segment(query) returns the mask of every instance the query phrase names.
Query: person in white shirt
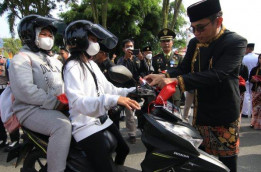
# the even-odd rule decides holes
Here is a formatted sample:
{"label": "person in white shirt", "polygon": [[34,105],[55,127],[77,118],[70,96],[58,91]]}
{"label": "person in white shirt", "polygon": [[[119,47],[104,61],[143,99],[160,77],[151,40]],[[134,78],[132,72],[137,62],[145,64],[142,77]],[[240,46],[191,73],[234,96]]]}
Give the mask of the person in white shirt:
{"label": "person in white shirt", "polygon": [[[253,43],[249,43],[247,46],[246,50],[246,54],[243,59],[242,63],[247,66],[249,73],[249,75],[253,67],[255,67],[258,61],[258,57],[254,52],[253,53],[255,44]],[[248,80],[246,83],[246,91],[244,97],[243,105],[242,110],[242,117],[246,117],[246,118],[252,114],[252,98],[251,93],[252,95],[251,87],[252,89],[252,82],[251,84]]]}
{"label": "person in white shirt", "polygon": [[69,100],[70,118],[72,125],[72,134],[78,144],[85,152],[93,165],[95,171],[100,172],[112,172],[114,166],[111,162],[111,156],[107,146],[106,147],[107,137],[106,138],[103,133],[105,129],[113,134],[117,140],[118,144],[117,143],[115,162],[116,165],[123,165],[126,157],[129,152],[129,148],[117,128],[108,117],[108,110],[118,104],[124,106],[131,110],[140,109],[139,103],[125,96],[136,88],[118,88],[109,82],[101,71],[96,63],[92,60],[92,56],[94,56],[99,52],[100,48],[99,43],[107,47],[105,48],[112,49],[117,45],[118,38],[99,25],[90,22],[85,20],[80,20],[72,23],[66,28],[65,35],[65,42],[69,49],[71,55],[64,65],[63,70],[63,74],[65,85],[65,92]]}

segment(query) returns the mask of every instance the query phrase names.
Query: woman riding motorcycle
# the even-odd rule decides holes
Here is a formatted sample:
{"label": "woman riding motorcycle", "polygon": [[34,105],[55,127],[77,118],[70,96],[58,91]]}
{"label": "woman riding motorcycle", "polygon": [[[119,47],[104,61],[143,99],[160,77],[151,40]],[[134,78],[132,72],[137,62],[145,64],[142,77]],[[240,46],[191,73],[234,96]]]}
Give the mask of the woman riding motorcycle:
{"label": "woman riding motorcycle", "polygon": [[65,170],[67,157],[71,139],[71,124],[67,117],[59,111],[65,109],[66,105],[57,100],[57,96],[64,93],[64,87],[61,72],[62,65],[60,61],[54,58],[49,56],[51,48],[53,47],[54,41],[54,34],[56,33],[57,29],[55,24],[61,23],[58,20],[37,15],[30,15],[23,18],[20,22],[18,28],[18,33],[23,45],[23,47],[18,54],[15,55],[11,63],[9,71],[11,89],[15,99],[13,105],[13,110],[21,124],[25,127],[33,131],[49,136],[47,152],[48,172],[61,172]]}
{"label": "woman riding motorcycle", "polygon": [[72,23],[66,28],[65,35],[65,41],[66,45],[69,49],[71,55],[65,63],[63,70],[65,86],[65,92],[69,100],[70,118],[73,129],[72,133],[79,146],[84,150],[93,166],[95,171],[100,172],[112,172],[114,164],[110,162],[111,158],[109,149],[106,143],[108,138],[103,134],[104,130],[108,130],[114,135],[118,142],[116,149],[115,165],[123,165],[129,150],[129,148],[117,128],[108,117],[108,110],[118,104],[124,106],[129,109],[139,109],[140,107],[137,102],[126,97],[125,96],[135,88],[125,89],[127,88],[117,88],[107,80],[95,62],[91,58],[99,52],[100,48],[99,43],[110,49],[114,48],[117,44],[118,38],[101,26],[85,20],[80,20]]}

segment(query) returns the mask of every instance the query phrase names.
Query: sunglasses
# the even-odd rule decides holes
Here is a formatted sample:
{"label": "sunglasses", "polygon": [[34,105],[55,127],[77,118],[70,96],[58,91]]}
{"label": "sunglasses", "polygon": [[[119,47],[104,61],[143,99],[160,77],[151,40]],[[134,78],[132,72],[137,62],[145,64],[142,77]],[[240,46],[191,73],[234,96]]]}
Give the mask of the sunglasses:
{"label": "sunglasses", "polygon": [[189,31],[193,33],[197,32],[196,31],[200,33],[204,31],[206,26],[207,26],[213,21],[210,21],[210,22],[204,25],[197,25],[196,27],[192,26],[189,28]]}

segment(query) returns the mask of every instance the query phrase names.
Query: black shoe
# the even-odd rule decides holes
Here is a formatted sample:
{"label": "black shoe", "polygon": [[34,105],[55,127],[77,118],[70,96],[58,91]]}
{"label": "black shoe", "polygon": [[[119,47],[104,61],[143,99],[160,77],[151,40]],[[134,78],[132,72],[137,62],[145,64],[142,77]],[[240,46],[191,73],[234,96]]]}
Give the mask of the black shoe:
{"label": "black shoe", "polygon": [[17,141],[13,141],[15,142],[11,142],[8,144],[9,145],[5,147],[4,152],[8,152],[14,148],[16,148],[19,144],[19,142]]}
{"label": "black shoe", "polygon": [[248,118],[248,115],[242,114],[241,117],[246,118]]}
{"label": "black shoe", "polygon": [[131,144],[135,144],[136,142],[136,137],[135,136],[131,136],[128,138],[128,142]]}
{"label": "black shoe", "polygon": [[3,140],[0,140],[0,148],[2,148],[6,146],[7,144],[7,142]]}

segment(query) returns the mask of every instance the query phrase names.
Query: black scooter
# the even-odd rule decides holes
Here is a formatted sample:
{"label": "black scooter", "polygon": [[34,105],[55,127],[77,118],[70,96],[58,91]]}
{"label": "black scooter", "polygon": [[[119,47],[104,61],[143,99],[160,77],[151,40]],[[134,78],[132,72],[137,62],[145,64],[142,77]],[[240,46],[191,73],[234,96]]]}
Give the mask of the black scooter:
{"label": "black scooter", "polygon": [[[166,105],[158,105],[151,103],[157,97],[157,91],[144,82],[141,87],[132,92],[129,96],[134,99],[144,99],[144,104],[141,110],[143,115],[138,116],[139,128],[141,129],[142,133],[141,139],[147,150],[145,157],[141,164],[142,171],[145,172],[183,172],[190,171],[197,172],[201,172],[205,171],[210,172],[226,172],[230,170],[220,161],[216,158],[199,149],[198,148],[202,142],[202,138],[196,129],[182,119],[180,109],[168,101]],[[118,72],[118,75],[129,74],[123,69],[118,69],[121,67],[112,67],[113,74]],[[118,81],[120,77],[116,75],[110,75],[112,80]]]}
{"label": "black scooter", "polygon": [[[142,133],[141,139],[147,150],[145,157],[141,164],[142,171],[147,172],[157,171],[168,172],[199,171],[197,172],[207,171],[226,172],[230,170],[221,162],[216,158],[197,148],[202,143],[202,139],[198,132],[189,124],[183,121],[181,117],[181,111],[169,102],[165,106],[151,105],[149,104],[157,97],[157,92],[152,88],[148,86],[141,86],[134,91],[128,96],[134,99],[144,99],[144,103],[142,107],[141,113],[138,117],[139,127],[141,129]],[[18,156],[17,161],[17,165],[24,157],[25,159],[21,171],[46,171],[46,161],[41,163],[42,158],[44,159],[46,156],[47,137],[33,132],[27,129],[22,128],[25,134],[25,142],[21,145],[20,149],[10,151],[8,155],[8,161]],[[88,161],[88,157],[72,142],[67,161],[67,171],[79,172],[92,171],[91,165]],[[109,72],[111,79],[121,83],[126,81],[132,79],[132,75],[124,66],[113,66]],[[111,141],[112,153],[116,143],[110,133],[104,133],[111,137]],[[35,166],[38,162],[40,170],[36,170]]]}

